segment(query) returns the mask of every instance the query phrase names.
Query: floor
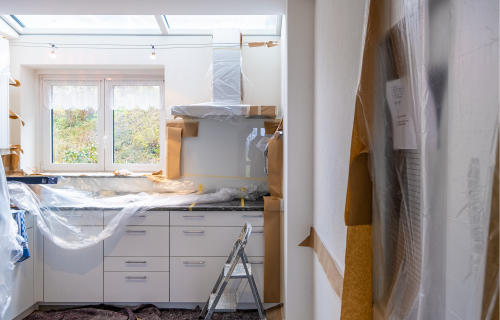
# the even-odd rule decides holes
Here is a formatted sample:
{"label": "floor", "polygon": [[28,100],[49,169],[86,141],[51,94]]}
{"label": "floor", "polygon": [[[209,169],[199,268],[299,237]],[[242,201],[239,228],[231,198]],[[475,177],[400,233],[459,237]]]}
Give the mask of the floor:
{"label": "floor", "polygon": [[[178,309],[160,309],[151,304],[140,305],[136,307],[121,307],[110,305],[101,304],[101,305],[84,306],[75,308],[41,311],[30,314],[25,320],[92,320],[171,320],[192,320],[197,319],[200,311],[198,307],[194,310]],[[257,310],[242,310],[234,313],[214,313],[211,319],[216,320],[256,320],[260,319]]]}

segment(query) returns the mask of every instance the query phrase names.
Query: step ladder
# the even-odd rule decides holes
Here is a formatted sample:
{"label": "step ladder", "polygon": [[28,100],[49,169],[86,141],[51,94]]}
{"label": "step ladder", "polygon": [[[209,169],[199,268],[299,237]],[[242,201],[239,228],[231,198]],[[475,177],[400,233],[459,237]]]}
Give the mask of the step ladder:
{"label": "step ladder", "polygon": [[199,319],[209,320],[214,312],[235,312],[240,298],[238,292],[234,293],[223,293],[230,279],[243,279],[247,279],[250,286],[257,309],[261,320],[267,320],[266,314],[260,298],[248,259],[245,252],[245,248],[252,231],[251,223],[246,222],[234,246],[210,295],[199,316]]}

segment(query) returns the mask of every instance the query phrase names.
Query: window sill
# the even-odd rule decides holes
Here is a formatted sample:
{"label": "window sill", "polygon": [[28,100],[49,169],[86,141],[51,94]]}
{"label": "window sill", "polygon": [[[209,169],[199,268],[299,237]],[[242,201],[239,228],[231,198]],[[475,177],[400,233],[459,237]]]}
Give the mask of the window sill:
{"label": "window sill", "polygon": [[114,175],[113,172],[53,172],[46,171],[39,173],[42,175],[58,176],[69,177],[91,178],[102,177],[108,178],[112,177],[117,178],[145,178],[153,172],[135,172],[129,175],[119,176],[121,175]]}

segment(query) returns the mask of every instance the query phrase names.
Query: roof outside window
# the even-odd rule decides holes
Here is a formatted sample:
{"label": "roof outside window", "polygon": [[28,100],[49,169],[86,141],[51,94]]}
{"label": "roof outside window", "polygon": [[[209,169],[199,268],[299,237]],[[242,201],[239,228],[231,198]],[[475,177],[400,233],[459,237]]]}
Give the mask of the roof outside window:
{"label": "roof outside window", "polygon": [[229,28],[252,29],[262,30],[266,29],[271,30],[276,30],[277,16],[273,15],[164,15],[170,29],[206,29]]}
{"label": "roof outside window", "polygon": [[17,15],[15,16],[26,28],[63,29],[61,28],[78,29],[157,29],[158,25],[154,16],[152,15]]}

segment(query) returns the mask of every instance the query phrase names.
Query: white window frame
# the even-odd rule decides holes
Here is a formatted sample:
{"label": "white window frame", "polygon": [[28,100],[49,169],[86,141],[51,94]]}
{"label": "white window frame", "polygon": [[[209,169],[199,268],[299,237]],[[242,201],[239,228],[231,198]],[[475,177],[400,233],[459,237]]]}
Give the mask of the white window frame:
{"label": "white window frame", "polygon": [[[73,75],[39,75],[39,81],[41,90],[39,95],[40,113],[42,115],[41,124],[41,132],[42,140],[40,154],[41,163],[40,165],[41,171],[62,172],[111,172],[115,170],[127,169],[134,172],[144,172],[157,171],[165,167],[165,130],[161,130],[166,127],[165,106],[160,112],[160,164],[113,164],[113,110],[105,106],[105,84],[106,80],[164,80],[164,76],[139,76],[119,76],[113,75],[109,76]],[[64,163],[56,164],[52,163],[52,134],[51,111],[45,107],[43,102],[44,97],[43,82],[44,79],[51,80],[99,80],[99,86],[98,133],[98,164],[68,164]]]}
{"label": "white window frame", "polygon": [[[126,169],[133,171],[157,171],[165,167],[165,130],[161,129],[166,127],[165,118],[165,105],[160,111],[160,164],[117,164],[113,163],[113,143],[114,139],[113,132],[113,110],[110,108],[105,108],[105,119],[106,123],[105,125],[106,131],[105,135],[106,145],[106,155],[105,164],[106,171],[110,171]],[[124,76],[105,77],[105,81],[122,80],[164,80],[164,76],[138,76],[136,77]]]}

